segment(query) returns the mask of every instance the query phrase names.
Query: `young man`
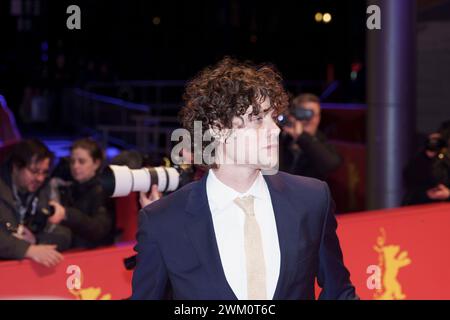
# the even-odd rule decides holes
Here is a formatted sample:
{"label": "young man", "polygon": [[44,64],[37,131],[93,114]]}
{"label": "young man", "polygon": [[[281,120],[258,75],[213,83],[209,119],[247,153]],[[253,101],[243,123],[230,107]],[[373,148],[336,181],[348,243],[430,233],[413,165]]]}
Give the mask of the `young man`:
{"label": "young man", "polygon": [[[290,175],[282,172],[264,176],[262,172],[276,172],[279,129],[273,119],[287,107],[288,99],[283,89],[280,76],[269,66],[258,67],[226,58],[215,66],[206,69],[188,84],[184,97],[186,103],[180,115],[185,128],[194,135],[195,121],[201,121],[202,132],[210,132],[218,146],[212,155],[215,161],[203,178],[153,203],[142,210],[137,238],[137,264],[133,277],[132,299],[163,299],[168,289],[174,299],[315,299],[314,286],[316,276],[322,289],[320,299],[355,299],[356,295],[343,261],[340,245],[335,231],[337,226],[329,190],[325,183],[314,179]],[[202,141],[201,145],[195,144],[194,153],[200,148],[202,156],[207,150],[210,141]],[[239,139],[249,135],[253,140]],[[249,132],[258,132],[253,137]],[[256,153],[258,157],[249,160]]]}

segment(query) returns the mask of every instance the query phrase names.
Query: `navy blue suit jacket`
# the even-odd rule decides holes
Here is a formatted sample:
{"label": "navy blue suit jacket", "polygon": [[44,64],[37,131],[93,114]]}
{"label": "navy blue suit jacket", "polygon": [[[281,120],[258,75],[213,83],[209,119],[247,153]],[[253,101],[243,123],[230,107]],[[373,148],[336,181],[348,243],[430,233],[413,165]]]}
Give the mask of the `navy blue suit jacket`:
{"label": "navy blue suit jacket", "polygon": [[[172,299],[231,300],[237,299],[226,279],[221,262],[206,192],[206,174],[201,180],[192,183],[144,208],[139,215],[139,228],[137,236],[137,264],[133,275],[132,288],[132,299],[163,299],[168,288],[172,291]],[[280,172],[271,176],[264,176],[270,192],[277,227],[281,257],[280,273],[273,299],[315,299],[315,278],[322,289],[319,299],[356,299],[355,290],[349,279],[350,275],[343,262],[343,258],[336,232],[337,224],[334,214],[334,205],[327,184],[318,180]]]}

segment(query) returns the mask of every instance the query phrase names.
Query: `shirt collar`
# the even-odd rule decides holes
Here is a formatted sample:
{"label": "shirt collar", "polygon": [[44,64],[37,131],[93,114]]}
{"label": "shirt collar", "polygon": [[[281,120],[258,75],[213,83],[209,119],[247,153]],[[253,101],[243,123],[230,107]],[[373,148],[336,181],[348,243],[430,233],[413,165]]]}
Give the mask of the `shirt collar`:
{"label": "shirt collar", "polygon": [[211,168],[208,173],[206,184],[208,199],[213,214],[220,210],[224,209],[233,202],[235,198],[240,197],[251,195],[258,199],[263,199],[268,196],[267,190],[268,191],[266,183],[260,171],[258,175],[251,187],[247,191],[243,193],[239,192],[228,186],[218,179]]}

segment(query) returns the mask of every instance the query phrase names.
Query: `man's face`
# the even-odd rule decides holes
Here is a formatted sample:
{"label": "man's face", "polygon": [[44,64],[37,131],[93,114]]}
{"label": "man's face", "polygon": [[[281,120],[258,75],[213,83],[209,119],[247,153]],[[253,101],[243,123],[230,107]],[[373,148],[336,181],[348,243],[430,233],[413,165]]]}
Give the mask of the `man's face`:
{"label": "man's face", "polygon": [[16,167],[13,168],[13,180],[19,190],[23,192],[29,192],[31,193],[37,191],[38,188],[42,186],[42,185],[49,173],[50,159],[46,157],[46,159],[39,161],[32,161],[31,164],[20,169]]}
{"label": "man's face", "polygon": [[318,129],[320,122],[321,118],[320,111],[320,104],[315,102],[306,102],[302,104],[303,109],[304,108],[310,110],[314,113],[314,116],[308,121],[302,121],[303,127],[306,132],[312,135],[315,135]]}
{"label": "man's face", "polygon": [[249,107],[244,115],[233,119],[233,129],[231,134],[222,145],[224,148],[223,158],[222,156],[219,161],[225,160],[227,164],[234,164],[248,166],[258,169],[267,169],[276,167],[278,164],[278,149],[280,129],[275,122],[273,111],[270,107],[270,98],[265,98],[260,104],[260,114],[256,115],[252,115],[252,106]]}

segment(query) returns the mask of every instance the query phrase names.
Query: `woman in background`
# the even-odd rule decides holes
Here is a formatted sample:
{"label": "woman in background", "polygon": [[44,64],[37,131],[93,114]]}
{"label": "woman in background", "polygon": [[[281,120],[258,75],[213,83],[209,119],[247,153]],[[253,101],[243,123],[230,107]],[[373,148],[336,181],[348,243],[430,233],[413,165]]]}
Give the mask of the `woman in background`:
{"label": "woman in background", "polygon": [[114,241],[114,229],[115,221],[113,212],[111,202],[105,194],[99,181],[98,175],[102,168],[104,157],[104,152],[97,142],[89,138],[86,138],[75,141],[71,148],[70,161],[70,171],[73,181],[65,186],[59,188],[59,201],[51,201],[50,204],[56,207],[61,206],[64,210],[59,210],[62,214],[54,215],[48,219],[52,223],[61,224],[70,228],[72,232],[72,248],[92,248],[105,245],[111,245]]}

